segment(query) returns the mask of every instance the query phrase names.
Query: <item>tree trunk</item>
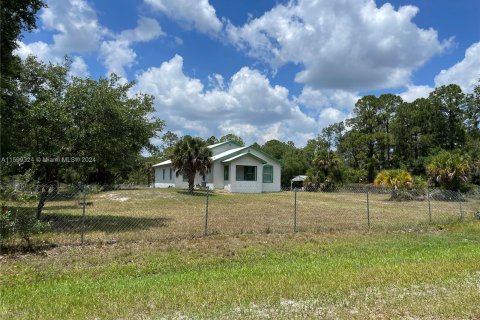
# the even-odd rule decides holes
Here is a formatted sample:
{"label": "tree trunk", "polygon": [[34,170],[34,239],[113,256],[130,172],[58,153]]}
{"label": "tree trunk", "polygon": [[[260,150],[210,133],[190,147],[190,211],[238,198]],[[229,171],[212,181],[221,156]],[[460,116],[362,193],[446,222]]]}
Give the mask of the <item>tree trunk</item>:
{"label": "tree trunk", "polygon": [[194,188],[194,176],[192,177],[189,176],[188,179],[189,189],[189,193],[191,193],[192,195]]}
{"label": "tree trunk", "polygon": [[35,216],[37,220],[40,220],[42,211],[48,196],[49,188],[48,184],[40,187],[41,191],[40,192],[39,201],[35,212]]}

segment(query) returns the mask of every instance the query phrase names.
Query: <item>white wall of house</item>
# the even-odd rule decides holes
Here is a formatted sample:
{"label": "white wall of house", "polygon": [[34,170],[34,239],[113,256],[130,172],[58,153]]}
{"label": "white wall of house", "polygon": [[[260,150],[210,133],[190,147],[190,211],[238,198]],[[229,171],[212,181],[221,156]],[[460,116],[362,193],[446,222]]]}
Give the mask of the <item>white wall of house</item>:
{"label": "white wall of house", "polygon": [[267,163],[264,165],[271,165],[273,168],[273,183],[263,183],[263,164],[261,169],[256,174],[260,174],[261,171],[260,181],[262,182],[262,192],[277,192],[281,191],[281,166],[278,162],[271,159],[267,157],[262,153],[252,148],[246,150],[244,151],[250,151],[254,155],[260,158],[265,160]]}
{"label": "white wall of house", "polygon": [[262,178],[262,188],[263,192],[277,192],[281,191],[281,167],[278,163],[274,162],[269,162],[265,165],[271,165],[273,168],[273,183],[263,183],[263,175]]}
{"label": "white wall of house", "polygon": [[[247,193],[262,193],[262,175],[263,173],[262,168],[263,164],[256,159],[249,157],[244,157],[237,160],[230,162],[230,190],[228,190],[232,192]],[[240,170],[239,170],[238,166],[252,166],[256,167],[256,181],[239,181],[238,175]]]}
{"label": "white wall of house", "polygon": [[[175,187],[175,173],[171,167],[170,165],[165,165],[163,166],[159,166],[155,167],[155,180],[154,187],[158,188],[162,188]],[[171,173],[171,179],[170,176],[170,171]]]}

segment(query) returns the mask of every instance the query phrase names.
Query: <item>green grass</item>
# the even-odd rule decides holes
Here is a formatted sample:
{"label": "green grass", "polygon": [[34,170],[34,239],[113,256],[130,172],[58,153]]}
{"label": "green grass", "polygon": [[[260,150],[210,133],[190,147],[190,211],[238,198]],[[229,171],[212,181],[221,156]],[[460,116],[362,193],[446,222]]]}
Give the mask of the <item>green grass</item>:
{"label": "green grass", "polygon": [[298,319],[309,318],[382,318],[472,319],[480,317],[480,222],[446,225],[410,231],[349,232],[281,234],[246,234],[234,236],[217,235],[206,238],[153,242],[120,242],[113,244],[94,244],[86,246],[63,246],[38,254],[19,256],[4,256],[0,261],[0,319],[121,319],[199,318],[245,319],[252,318]]}

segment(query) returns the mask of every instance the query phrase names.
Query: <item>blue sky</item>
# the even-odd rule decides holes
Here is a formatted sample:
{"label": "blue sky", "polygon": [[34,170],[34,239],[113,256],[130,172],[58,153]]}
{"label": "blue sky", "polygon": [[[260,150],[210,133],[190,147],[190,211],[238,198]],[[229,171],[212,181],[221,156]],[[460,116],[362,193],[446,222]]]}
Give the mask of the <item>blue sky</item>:
{"label": "blue sky", "polygon": [[375,1],[371,0],[226,1],[214,0],[145,0],[139,1],[47,0],[48,7],[39,13],[38,30],[24,36],[16,53],[23,58],[32,53],[45,61],[59,62],[66,53],[73,58],[72,75],[99,78],[114,72],[126,79],[137,81],[133,91],[155,95],[156,114],[167,122],[167,129],[182,134],[191,134],[205,137],[235,132],[247,141],[263,143],[269,139],[291,140],[301,146],[320,132],[323,127],[349,116],[357,99],[366,94],[396,93],[408,101],[427,95],[434,87],[454,82],[469,92],[480,75],[480,1],[466,0]]}

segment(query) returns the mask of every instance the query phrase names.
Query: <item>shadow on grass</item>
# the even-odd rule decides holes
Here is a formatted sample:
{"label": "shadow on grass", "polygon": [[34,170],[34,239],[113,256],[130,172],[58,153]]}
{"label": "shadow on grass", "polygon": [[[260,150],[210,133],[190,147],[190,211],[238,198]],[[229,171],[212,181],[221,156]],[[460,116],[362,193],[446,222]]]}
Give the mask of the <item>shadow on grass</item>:
{"label": "shadow on grass", "polygon": [[[207,192],[206,190],[195,190],[192,192],[187,191],[189,190],[176,190],[176,193],[179,194],[188,196],[205,197]],[[213,191],[209,191],[209,197],[215,196],[219,195]]]}
{"label": "shadow on grass", "polygon": [[[143,217],[135,217],[108,215],[86,215],[84,219],[85,227],[85,232],[90,232],[99,231],[109,233],[146,230],[150,228],[167,227],[169,222],[172,219],[160,217],[151,218]],[[81,231],[83,224],[82,214],[74,215],[55,213],[45,213],[42,220],[50,223],[52,232],[76,233]]]}

